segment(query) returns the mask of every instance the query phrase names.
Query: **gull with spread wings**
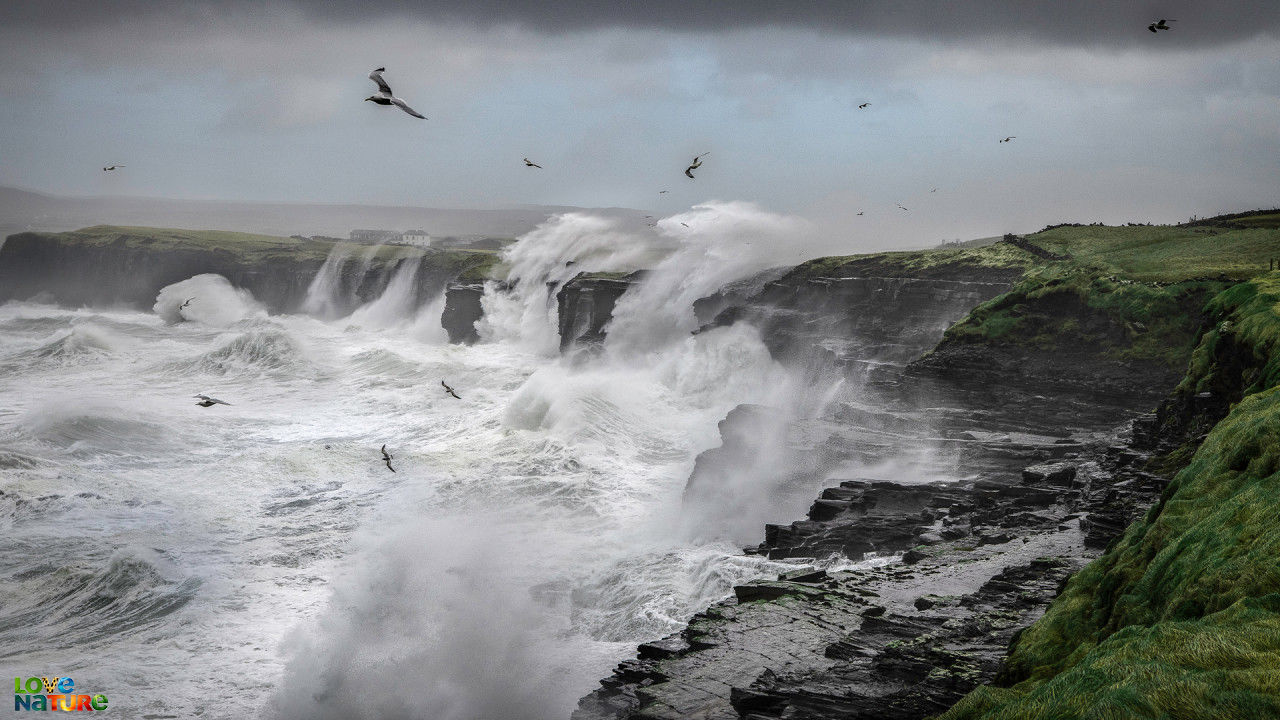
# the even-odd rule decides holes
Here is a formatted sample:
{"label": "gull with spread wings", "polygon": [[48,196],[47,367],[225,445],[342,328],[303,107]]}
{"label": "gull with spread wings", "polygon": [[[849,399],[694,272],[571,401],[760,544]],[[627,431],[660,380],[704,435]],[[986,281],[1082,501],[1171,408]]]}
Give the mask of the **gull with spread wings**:
{"label": "gull with spread wings", "polygon": [[401,99],[394,96],[389,85],[382,77],[385,67],[380,67],[371,72],[368,77],[377,84],[380,92],[364,99],[380,105],[395,105],[410,115],[422,119],[428,119],[409,106]]}

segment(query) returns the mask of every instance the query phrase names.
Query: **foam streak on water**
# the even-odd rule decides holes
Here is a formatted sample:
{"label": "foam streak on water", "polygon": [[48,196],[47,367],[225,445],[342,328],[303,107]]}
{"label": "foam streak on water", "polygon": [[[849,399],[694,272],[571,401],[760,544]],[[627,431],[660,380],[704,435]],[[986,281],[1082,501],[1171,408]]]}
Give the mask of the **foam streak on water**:
{"label": "foam streak on water", "polygon": [[[670,228],[643,236],[591,215],[569,215],[551,220],[509,250],[510,292],[490,287],[484,342],[471,347],[447,345],[438,324],[443,296],[414,307],[415,263],[400,264],[382,297],[345,318],[329,318],[345,252],[320,270],[308,303],[317,316],[266,316],[253,299],[216,276],[199,276],[162,290],[153,312],[80,310],[16,303],[0,306],[0,533],[11,541],[0,546],[0,676],[63,675],[107,695],[123,717],[163,706],[184,717],[198,704],[213,718],[264,714],[287,718],[559,718],[638,642],[664,636],[739,583],[778,567],[743,555],[711,526],[688,532],[680,497],[697,453],[720,443],[716,425],[739,402],[765,403],[803,414],[795,381],[772,360],[754,328],[740,325],[692,335],[682,331],[695,296],[768,265],[758,257],[724,272],[718,243],[736,232],[763,238],[791,226],[773,217],[752,220],[742,207],[714,206],[696,212],[734,214],[737,231],[682,239]],[[663,297],[642,324],[637,301],[628,301],[617,348],[576,363],[555,356],[554,290],[581,270],[630,270],[674,254],[707,262],[660,265],[637,298]],[[195,393],[214,395],[232,405],[197,408]],[[394,474],[379,459],[383,443],[393,456]],[[645,343],[645,353],[624,353],[624,342]],[[461,401],[444,395],[442,378],[459,391]],[[235,707],[208,701],[236,695]]]}

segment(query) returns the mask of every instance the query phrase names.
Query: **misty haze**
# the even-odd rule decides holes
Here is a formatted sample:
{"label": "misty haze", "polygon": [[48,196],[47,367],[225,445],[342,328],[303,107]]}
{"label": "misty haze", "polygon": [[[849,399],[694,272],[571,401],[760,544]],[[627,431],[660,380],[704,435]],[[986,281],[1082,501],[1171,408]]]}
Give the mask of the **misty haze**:
{"label": "misty haze", "polygon": [[1240,2],[1214,4],[827,2],[476,3],[22,0],[0,4],[0,553],[0,676],[14,678],[14,712],[84,711],[131,718],[448,720],[1280,718],[1280,6]]}

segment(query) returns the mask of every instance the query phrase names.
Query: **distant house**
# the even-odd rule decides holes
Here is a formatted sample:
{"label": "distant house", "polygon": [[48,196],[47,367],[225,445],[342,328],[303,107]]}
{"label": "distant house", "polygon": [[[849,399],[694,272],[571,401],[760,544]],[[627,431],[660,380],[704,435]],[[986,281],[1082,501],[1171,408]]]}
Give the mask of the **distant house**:
{"label": "distant house", "polygon": [[350,241],[367,244],[380,244],[398,242],[401,240],[402,234],[396,231],[382,230],[357,229],[350,232]]}
{"label": "distant house", "polygon": [[424,230],[407,230],[401,236],[401,241],[405,244],[426,247],[430,246],[432,242],[432,237]]}

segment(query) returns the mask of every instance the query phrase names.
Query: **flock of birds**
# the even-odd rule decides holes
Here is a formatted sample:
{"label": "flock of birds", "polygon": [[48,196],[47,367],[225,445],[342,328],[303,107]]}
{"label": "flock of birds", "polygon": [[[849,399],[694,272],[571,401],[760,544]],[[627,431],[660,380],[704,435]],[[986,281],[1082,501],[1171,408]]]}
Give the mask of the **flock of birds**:
{"label": "flock of birds", "polygon": [[[378,67],[367,76],[378,86],[378,92],[364,99],[379,105],[397,107],[409,115],[421,119],[428,119],[415,110],[402,99],[395,96],[390,86],[383,77],[386,67]],[[695,179],[694,171],[702,166],[704,158],[712,153],[708,151],[695,156],[684,171],[684,175],[690,179]],[[196,405],[206,408],[221,404],[231,406],[228,402],[202,394],[192,396],[198,399]],[[1147,26],[1152,34],[1173,29],[1167,24],[1176,20],[1162,18]],[[382,460],[391,472],[396,472],[391,463],[394,456],[387,452],[385,443],[381,448]],[[462,399],[446,381],[441,380],[442,388],[446,394],[456,399]],[[127,166],[118,163],[104,166],[103,171],[110,172]],[[542,166],[525,157],[523,161],[526,167],[542,169]],[[186,300],[178,309],[186,309],[196,298],[192,297]],[[997,141],[1002,144],[1010,142],[1018,136],[1007,136]],[[872,103],[865,102],[856,106],[860,110],[868,108]],[[895,206],[904,211],[910,210],[899,203]],[[666,194],[670,190],[662,189],[658,194]],[[936,193],[938,188],[931,188],[930,193]],[[859,216],[865,215],[862,210],[855,214]],[[680,223],[687,228],[687,223]],[[650,223],[651,228],[656,223]]]}

